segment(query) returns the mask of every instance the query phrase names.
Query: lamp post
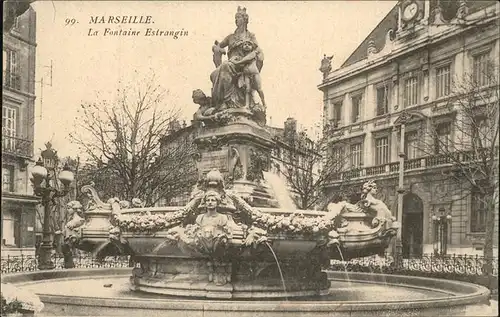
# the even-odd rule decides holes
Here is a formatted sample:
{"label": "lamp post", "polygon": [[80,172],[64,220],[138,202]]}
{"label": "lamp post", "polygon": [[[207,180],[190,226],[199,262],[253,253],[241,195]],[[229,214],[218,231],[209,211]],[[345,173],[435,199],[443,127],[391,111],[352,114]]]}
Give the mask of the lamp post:
{"label": "lamp post", "polygon": [[[42,151],[41,155],[43,159],[39,159],[32,171],[32,178],[30,179],[33,185],[35,195],[40,197],[44,211],[42,238],[42,242],[40,247],[39,262],[38,266],[40,270],[49,270],[54,268],[54,264],[51,259],[52,249],[53,249],[50,225],[50,218],[51,204],[56,202],[53,200],[58,197],[62,197],[66,195],[70,192],[70,183],[74,180],[74,176],[66,162],[57,179],[55,173],[57,162],[57,152],[52,149],[50,143],[46,144],[47,149]],[[64,186],[63,190],[58,189],[56,184],[58,178]]]}
{"label": "lamp post", "polygon": [[447,253],[448,231],[448,224],[452,218],[451,214],[447,213],[444,207],[440,207],[438,212],[432,215],[432,220],[434,224],[434,254],[438,256],[445,256]]}
{"label": "lamp post", "polygon": [[405,151],[405,125],[412,119],[412,114],[405,110],[403,110],[399,118],[395,122],[395,126],[399,125],[400,129],[399,159],[398,184],[397,192],[398,198],[397,220],[401,226],[397,232],[395,244],[395,259],[397,267],[402,267],[402,231],[404,227],[403,224],[403,207],[405,190],[404,187],[404,175],[406,154]]}
{"label": "lamp post", "polygon": [[397,232],[395,249],[396,253],[396,263],[399,268],[402,263],[402,241],[403,219],[403,200],[405,191],[404,188],[404,163],[406,156],[404,149],[405,143],[405,122],[402,122],[400,129],[400,140],[399,163],[398,186],[397,190],[398,198],[398,202],[397,219],[400,224],[400,228]]}

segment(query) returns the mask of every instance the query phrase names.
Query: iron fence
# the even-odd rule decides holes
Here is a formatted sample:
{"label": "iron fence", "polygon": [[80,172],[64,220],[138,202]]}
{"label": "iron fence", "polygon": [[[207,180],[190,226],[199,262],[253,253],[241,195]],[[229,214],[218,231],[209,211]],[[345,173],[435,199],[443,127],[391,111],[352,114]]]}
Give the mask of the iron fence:
{"label": "iron fence", "polygon": [[336,271],[359,272],[393,274],[451,279],[469,282],[483,285],[489,288],[495,293],[498,291],[498,258],[494,258],[488,259],[478,255],[473,256],[469,255],[452,255],[440,256],[432,254],[425,254],[420,257],[403,259],[399,266],[391,255],[387,254],[383,256],[375,256],[353,259],[346,261],[341,261],[335,260],[331,261],[330,269]]}
{"label": "iron fence", "polygon": [[[332,260],[329,270],[338,271],[395,274],[442,278],[459,280],[483,285],[489,288],[495,295],[498,291],[498,258],[487,259],[482,256],[458,255],[437,256],[433,254],[426,254],[417,258],[403,259],[401,265],[397,266],[392,255],[387,254],[383,256],[375,256],[352,259],[348,261]],[[128,256],[111,256],[99,258],[87,253],[80,253],[73,257],[74,268],[121,268],[134,266],[133,260]],[[32,255],[21,255],[19,256],[5,256],[0,259],[1,274],[38,271],[38,256]],[[52,260],[56,270],[66,269],[65,259],[62,255],[52,254]],[[491,273],[488,273],[488,268],[491,268]]]}
{"label": "iron fence", "polygon": [[[97,258],[90,254],[77,254],[73,259],[74,268],[109,268],[132,267],[132,262],[129,256],[110,256],[102,258]],[[29,272],[38,270],[38,262],[39,264],[38,256],[32,255],[21,255],[17,256],[7,256],[1,257],[0,265],[2,274],[10,273]],[[56,254],[52,254],[52,261],[55,265],[54,270],[66,269],[65,260],[63,256]]]}
{"label": "iron fence", "polygon": [[487,259],[482,256],[477,255],[473,256],[469,255],[454,255],[439,256],[432,254],[425,254],[420,257],[403,259],[401,265],[397,267],[393,257],[388,254],[382,257],[380,256],[375,256],[353,259],[349,261],[339,261],[335,260],[331,261],[332,268],[350,271],[372,271],[369,269],[383,270],[387,272],[406,271],[413,271],[429,273],[451,273],[459,275],[487,275],[487,268],[491,266],[491,276],[498,276],[498,258]]}

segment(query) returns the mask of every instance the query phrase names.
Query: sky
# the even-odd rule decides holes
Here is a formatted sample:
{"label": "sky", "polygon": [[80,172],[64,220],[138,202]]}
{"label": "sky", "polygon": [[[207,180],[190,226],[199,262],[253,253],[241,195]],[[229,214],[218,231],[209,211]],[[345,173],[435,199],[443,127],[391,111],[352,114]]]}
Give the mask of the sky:
{"label": "sky", "polygon": [[[45,142],[50,141],[61,157],[78,155],[78,147],[70,142],[68,135],[75,130],[75,124],[79,118],[77,111],[82,103],[96,101],[100,98],[112,99],[120,83],[137,80],[133,73],[147,74],[153,69],[160,85],[168,90],[164,106],[182,109],[180,117],[189,123],[198,107],[191,100],[192,90],[200,88],[209,96],[211,87],[209,76],[214,68],[211,49],[214,40],[221,40],[235,30],[234,15],[238,6],[246,7],[249,18],[248,30],[255,34],[265,58],[261,76],[267,104],[267,123],[280,128],[288,117],[296,117],[300,126],[309,130],[321,119],[323,104],[322,92],[316,88],[323,78],[319,68],[323,54],[334,55],[332,65],[334,69],[340,66],[392,8],[397,1],[235,2],[184,1],[167,2],[161,1],[44,1],[31,4],[37,13],[37,65],[36,80],[45,82],[36,86],[35,153],[39,153]],[[117,24],[89,24],[91,16],[108,17],[117,15],[151,16],[152,25],[121,25],[122,29],[141,30],[141,36],[102,36],[105,27],[116,30],[121,27]],[[184,30],[189,34],[175,39],[171,37],[147,37],[142,35],[147,27],[169,31]],[[98,36],[89,36],[89,28],[100,31]]]}

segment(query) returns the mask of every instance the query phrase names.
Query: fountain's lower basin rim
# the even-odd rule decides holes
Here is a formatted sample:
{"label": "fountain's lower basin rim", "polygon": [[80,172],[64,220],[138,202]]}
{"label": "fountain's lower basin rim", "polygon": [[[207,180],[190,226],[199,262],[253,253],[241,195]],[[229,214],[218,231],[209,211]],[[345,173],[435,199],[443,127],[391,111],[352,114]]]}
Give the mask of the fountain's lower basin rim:
{"label": "fountain's lower basin rim", "polygon": [[[334,311],[338,313],[344,312],[350,314],[355,311],[373,312],[377,311],[381,314],[386,311],[415,311],[422,315],[427,311],[430,315],[438,313],[442,310],[459,316],[466,306],[484,303],[489,297],[489,291],[485,287],[468,283],[438,279],[405,276],[359,273],[349,273],[351,282],[382,286],[384,281],[389,285],[423,290],[427,289],[431,295],[424,299],[371,301],[342,300],[338,301],[316,299],[308,301],[304,300],[284,301],[215,300],[172,298],[153,298],[107,297],[78,296],[54,294],[48,292],[38,292],[42,300],[48,308],[53,310],[57,307],[65,307],[71,309],[86,307],[86,311],[97,312],[100,307],[120,311],[133,310],[129,312],[145,316],[156,316],[145,312],[153,310],[160,312],[188,311],[195,312],[219,312],[214,316],[219,316],[221,312],[230,312],[244,315],[258,312],[278,314],[280,312],[314,312],[318,314]],[[56,271],[40,271],[6,275],[2,277],[3,283],[12,283],[32,289],[37,284],[49,283],[53,281],[74,280],[76,289],[78,286],[77,279],[83,279],[103,277],[115,278],[128,276],[131,268],[107,268],[105,269],[76,269]],[[328,272],[329,277],[332,281],[345,279],[345,272]],[[437,292],[442,295],[436,296]]]}

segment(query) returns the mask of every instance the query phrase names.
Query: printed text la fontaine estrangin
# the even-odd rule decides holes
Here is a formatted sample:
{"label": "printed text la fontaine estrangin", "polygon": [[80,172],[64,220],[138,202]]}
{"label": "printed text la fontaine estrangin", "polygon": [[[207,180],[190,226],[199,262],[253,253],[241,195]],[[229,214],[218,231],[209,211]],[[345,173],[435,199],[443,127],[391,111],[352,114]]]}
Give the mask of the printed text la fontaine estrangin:
{"label": "printed text la fontaine estrangin", "polygon": [[[170,30],[151,27],[155,23],[151,15],[137,15],[131,16],[125,15],[123,16],[91,16],[89,20],[89,24],[94,25],[107,25],[102,29],[89,28],[88,36],[168,36],[177,39],[180,37],[188,35],[188,31],[183,29],[177,30]],[[138,26],[148,26],[148,27],[139,29]]]}

